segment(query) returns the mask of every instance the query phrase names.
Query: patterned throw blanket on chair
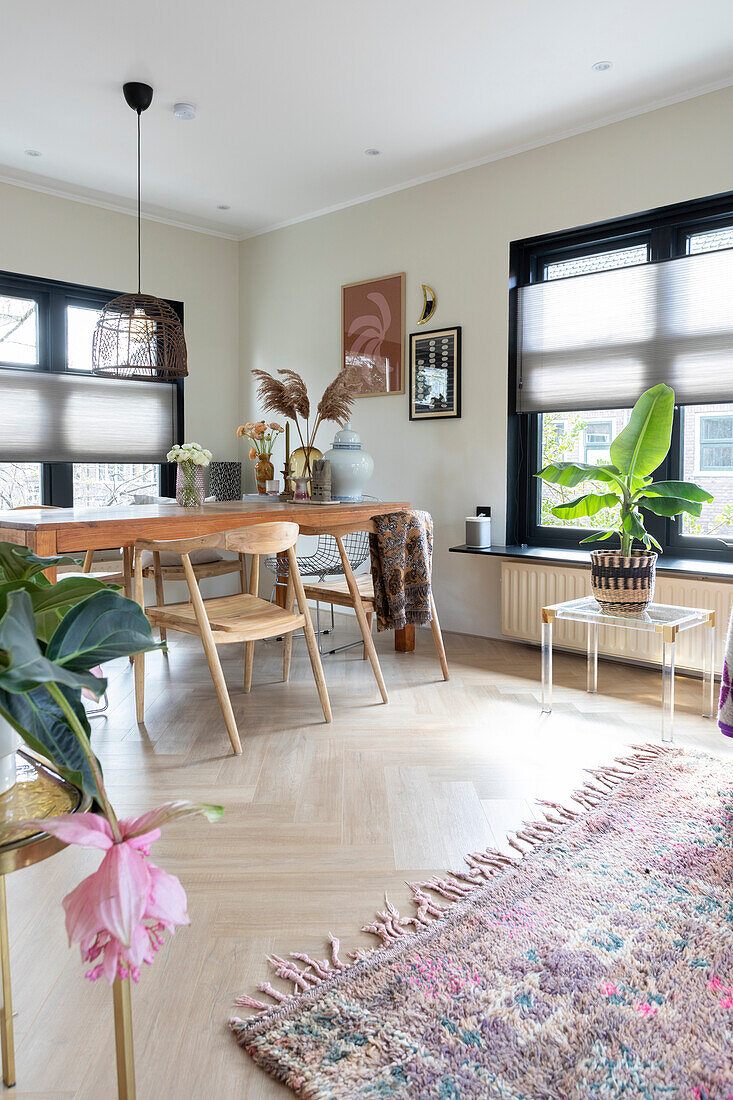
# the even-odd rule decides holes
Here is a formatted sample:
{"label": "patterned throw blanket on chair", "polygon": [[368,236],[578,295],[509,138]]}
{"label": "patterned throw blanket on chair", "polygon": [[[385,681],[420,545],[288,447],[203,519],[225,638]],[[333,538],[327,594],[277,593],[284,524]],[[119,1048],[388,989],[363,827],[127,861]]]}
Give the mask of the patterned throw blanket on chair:
{"label": "patterned throw blanket on chair", "polygon": [[732,611],[728,627],[721,680],[721,687],[718,717],[718,724],[721,731],[726,737],[733,737],[733,695],[731,681],[731,675],[733,671],[733,611]]}
{"label": "patterned throw blanket on chair", "polygon": [[433,521],[429,513],[422,511],[404,511],[373,517],[377,533],[370,535],[371,566],[378,631],[399,629],[408,624],[427,625],[431,620],[430,602],[433,536]]}

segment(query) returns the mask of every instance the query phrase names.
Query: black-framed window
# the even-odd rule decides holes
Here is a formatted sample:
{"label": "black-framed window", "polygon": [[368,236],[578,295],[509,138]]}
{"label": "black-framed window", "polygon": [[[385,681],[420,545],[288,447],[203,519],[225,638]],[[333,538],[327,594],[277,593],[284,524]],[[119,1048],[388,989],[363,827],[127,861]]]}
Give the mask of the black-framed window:
{"label": "black-framed window", "polygon": [[[542,483],[533,475],[548,461],[607,462],[610,441],[626,423],[636,394],[621,408],[622,400],[598,401],[598,408],[588,408],[593,393],[608,394],[608,388],[592,386],[593,355],[585,348],[577,352],[578,409],[573,409],[570,395],[575,370],[574,323],[580,332],[591,322],[583,307],[593,310],[592,280],[577,277],[597,276],[633,303],[636,288],[647,294],[656,281],[664,283],[675,259],[725,250],[727,254],[716,259],[727,284],[721,289],[733,301],[733,195],[727,194],[510,244],[510,325],[507,543],[547,546],[577,546],[590,531],[604,526],[604,517],[570,522],[557,520],[550,511],[554,504],[579,493]],[[714,368],[710,368],[713,382],[706,392],[706,402],[680,404],[675,410],[671,452],[654,477],[700,481],[716,497],[699,518],[685,516],[672,521],[649,515],[648,527],[664,548],[678,556],[731,559],[718,537],[733,538],[733,401],[730,393],[720,392],[727,400],[715,401]],[[528,295],[545,295],[541,320],[533,323],[542,333],[546,354],[528,384],[536,388],[530,398],[522,399],[523,374],[532,358],[527,353]],[[680,301],[691,314],[677,326],[696,325],[700,343],[706,339],[708,301],[704,294],[696,294],[694,277]],[[608,334],[609,347],[617,340],[620,350],[618,371],[633,377],[632,339],[622,331]],[[567,302],[577,295],[577,316],[564,317],[565,329],[552,314],[552,302],[559,289]],[[557,409],[551,406],[557,359],[565,369],[565,394]],[[654,308],[663,314],[675,299],[660,292]],[[567,281],[565,287],[523,289],[557,280]],[[668,336],[670,361],[679,371]],[[615,357],[603,349],[612,371]],[[649,364],[639,363],[639,379]],[[685,260],[685,264],[710,263],[704,260]],[[639,324],[631,311],[629,325]],[[729,366],[720,376],[730,378]],[[691,357],[690,373],[697,368]]]}
{"label": "black-framed window", "polygon": [[[138,382],[92,377],[91,372],[92,335],[102,308],[117,292],[0,271],[0,509],[38,503],[60,506],[100,506],[127,503],[135,492],[173,494],[174,474],[171,465],[160,460],[172,442],[180,442],[183,422],[183,380]],[[169,302],[183,322],[183,303]]]}

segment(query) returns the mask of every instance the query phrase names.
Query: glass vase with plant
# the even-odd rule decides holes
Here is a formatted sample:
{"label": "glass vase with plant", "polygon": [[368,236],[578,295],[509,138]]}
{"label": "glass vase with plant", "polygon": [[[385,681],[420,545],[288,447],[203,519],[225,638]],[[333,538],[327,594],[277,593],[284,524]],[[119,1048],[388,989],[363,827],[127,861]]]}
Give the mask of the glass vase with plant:
{"label": "glass vase with plant", "polygon": [[160,648],[153,638],[150,624],[140,606],[90,575],[65,577],[53,584],[43,571],[76,561],[68,557],[40,557],[24,546],[0,542],[0,718],[9,724],[32,752],[48,761],[57,772],[90,798],[93,810],[24,821],[8,820],[13,808],[0,808],[0,840],[11,840],[35,831],[49,833],[64,843],[96,848],[104,853],[100,866],[63,899],[69,943],[78,943],[91,981],[103,976],[111,984],[138,980],[143,963],[150,964],[163,943],[163,932],[188,923],[186,895],[178,879],[149,862],[150,846],[161,836],[161,826],[174,818],[199,813],[214,821],[221,816],[221,808],[182,801],[167,803],[136,817],[119,818],[106,789],[101,765],[92,748],[90,724],[81,698],[84,691],[99,699],[107,687],[98,667],[110,660]]}
{"label": "glass vase with plant", "polygon": [[[697,483],[681,481],[654,481],[652,475],[665,460],[670,446],[674,408],[674,390],[665,384],[659,384],[644,392],[635,404],[628,423],[610,444],[610,463],[552,462],[535,476],[551,484],[572,488],[587,482],[597,483],[594,490],[554,506],[550,512],[559,519],[570,520],[594,516],[610,508],[613,517],[608,525],[583,539],[583,543],[619,537],[619,551],[591,551],[591,583],[596,600],[607,610],[642,611],[652,599],[657,554],[652,547],[661,552],[661,546],[645,526],[644,511],[667,519],[686,513],[696,517],[700,516],[703,504],[712,502],[714,497]],[[634,542],[640,542],[642,549],[634,550]]]}
{"label": "glass vase with plant", "polygon": [[247,423],[238,427],[237,434],[240,438],[246,438],[250,443],[249,459],[255,462],[255,475],[258,491],[262,494],[266,493],[266,483],[274,478],[274,469],[271,458],[273,448],[278,435],[285,430],[280,424],[273,422],[268,424],[263,421]]}
{"label": "glass vase with plant", "polygon": [[167,461],[177,463],[176,492],[176,502],[183,507],[200,507],[204,502],[205,494],[203,469],[209,465],[212,457],[212,452],[195,443],[175,444],[169,451],[166,456]]}

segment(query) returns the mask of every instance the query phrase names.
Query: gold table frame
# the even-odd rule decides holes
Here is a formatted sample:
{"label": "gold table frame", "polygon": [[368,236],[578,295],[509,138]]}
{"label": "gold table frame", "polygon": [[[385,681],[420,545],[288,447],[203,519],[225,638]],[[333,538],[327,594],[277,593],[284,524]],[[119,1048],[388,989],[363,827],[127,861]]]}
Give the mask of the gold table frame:
{"label": "gold table frame", "polygon": [[[16,785],[0,797],[0,825],[34,818],[50,817],[63,813],[85,812],[91,804],[90,798],[64,779],[46,762],[25,749],[16,753]],[[46,832],[32,832],[11,841],[0,842],[0,971],[3,999],[3,1005],[0,1017],[0,1035],[2,1054],[2,1077],[7,1088],[15,1085],[15,1058],[9,940],[5,877],[10,873],[40,862],[68,846]],[[115,1015],[117,1020],[117,998],[115,994]],[[127,1002],[129,1018],[129,989],[127,989]]]}

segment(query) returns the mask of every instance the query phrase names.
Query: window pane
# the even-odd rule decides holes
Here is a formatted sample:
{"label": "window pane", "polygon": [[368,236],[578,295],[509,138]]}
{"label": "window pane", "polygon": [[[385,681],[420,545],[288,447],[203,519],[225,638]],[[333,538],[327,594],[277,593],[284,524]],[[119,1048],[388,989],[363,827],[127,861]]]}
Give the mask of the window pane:
{"label": "window pane", "polygon": [[544,279],[549,280],[613,269],[644,263],[648,262],[648,249],[647,244],[590,255],[581,256],[544,265]]}
{"label": "window pane", "polygon": [[36,365],[38,361],[38,308],[36,300],[5,296],[0,296],[0,362],[13,365]]}
{"label": "window pane", "polygon": [[160,466],[141,463],[75,463],[73,469],[73,501],[75,507],[102,507],[130,503],[135,493],[159,494]]}
{"label": "window pane", "polygon": [[101,314],[101,310],[92,308],[73,306],[68,306],[66,311],[67,325],[67,366],[69,370],[91,371],[92,340],[97,321]]}
{"label": "window pane", "polygon": [[[628,422],[631,409],[547,413],[540,415],[540,433],[541,443],[540,468],[552,462],[578,461],[595,465],[610,462],[609,451],[611,441]],[[608,485],[590,482],[571,488],[548,484],[540,480],[538,523],[544,527],[600,529],[611,523],[611,512],[606,510],[592,517],[573,520],[564,520],[552,515],[551,510],[557,504],[571,501],[587,492],[603,493],[612,491]]]}
{"label": "window pane", "polygon": [[686,406],[682,408],[682,476],[684,480],[697,482],[714,496],[712,504],[704,504],[700,518],[684,515],[681,519],[681,531],[685,536],[733,538],[733,404]]}
{"label": "window pane", "polygon": [[722,229],[688,236],[687,241],[687,254],[695,254],[733,247],[733,227],[727,227]]}
{"label": "window pane", "polygon": [[42,469],[40,463],[17,463],[5,462],[0,464],[0,509],[9,509],[23,505],[41,504],[42,500]]}

